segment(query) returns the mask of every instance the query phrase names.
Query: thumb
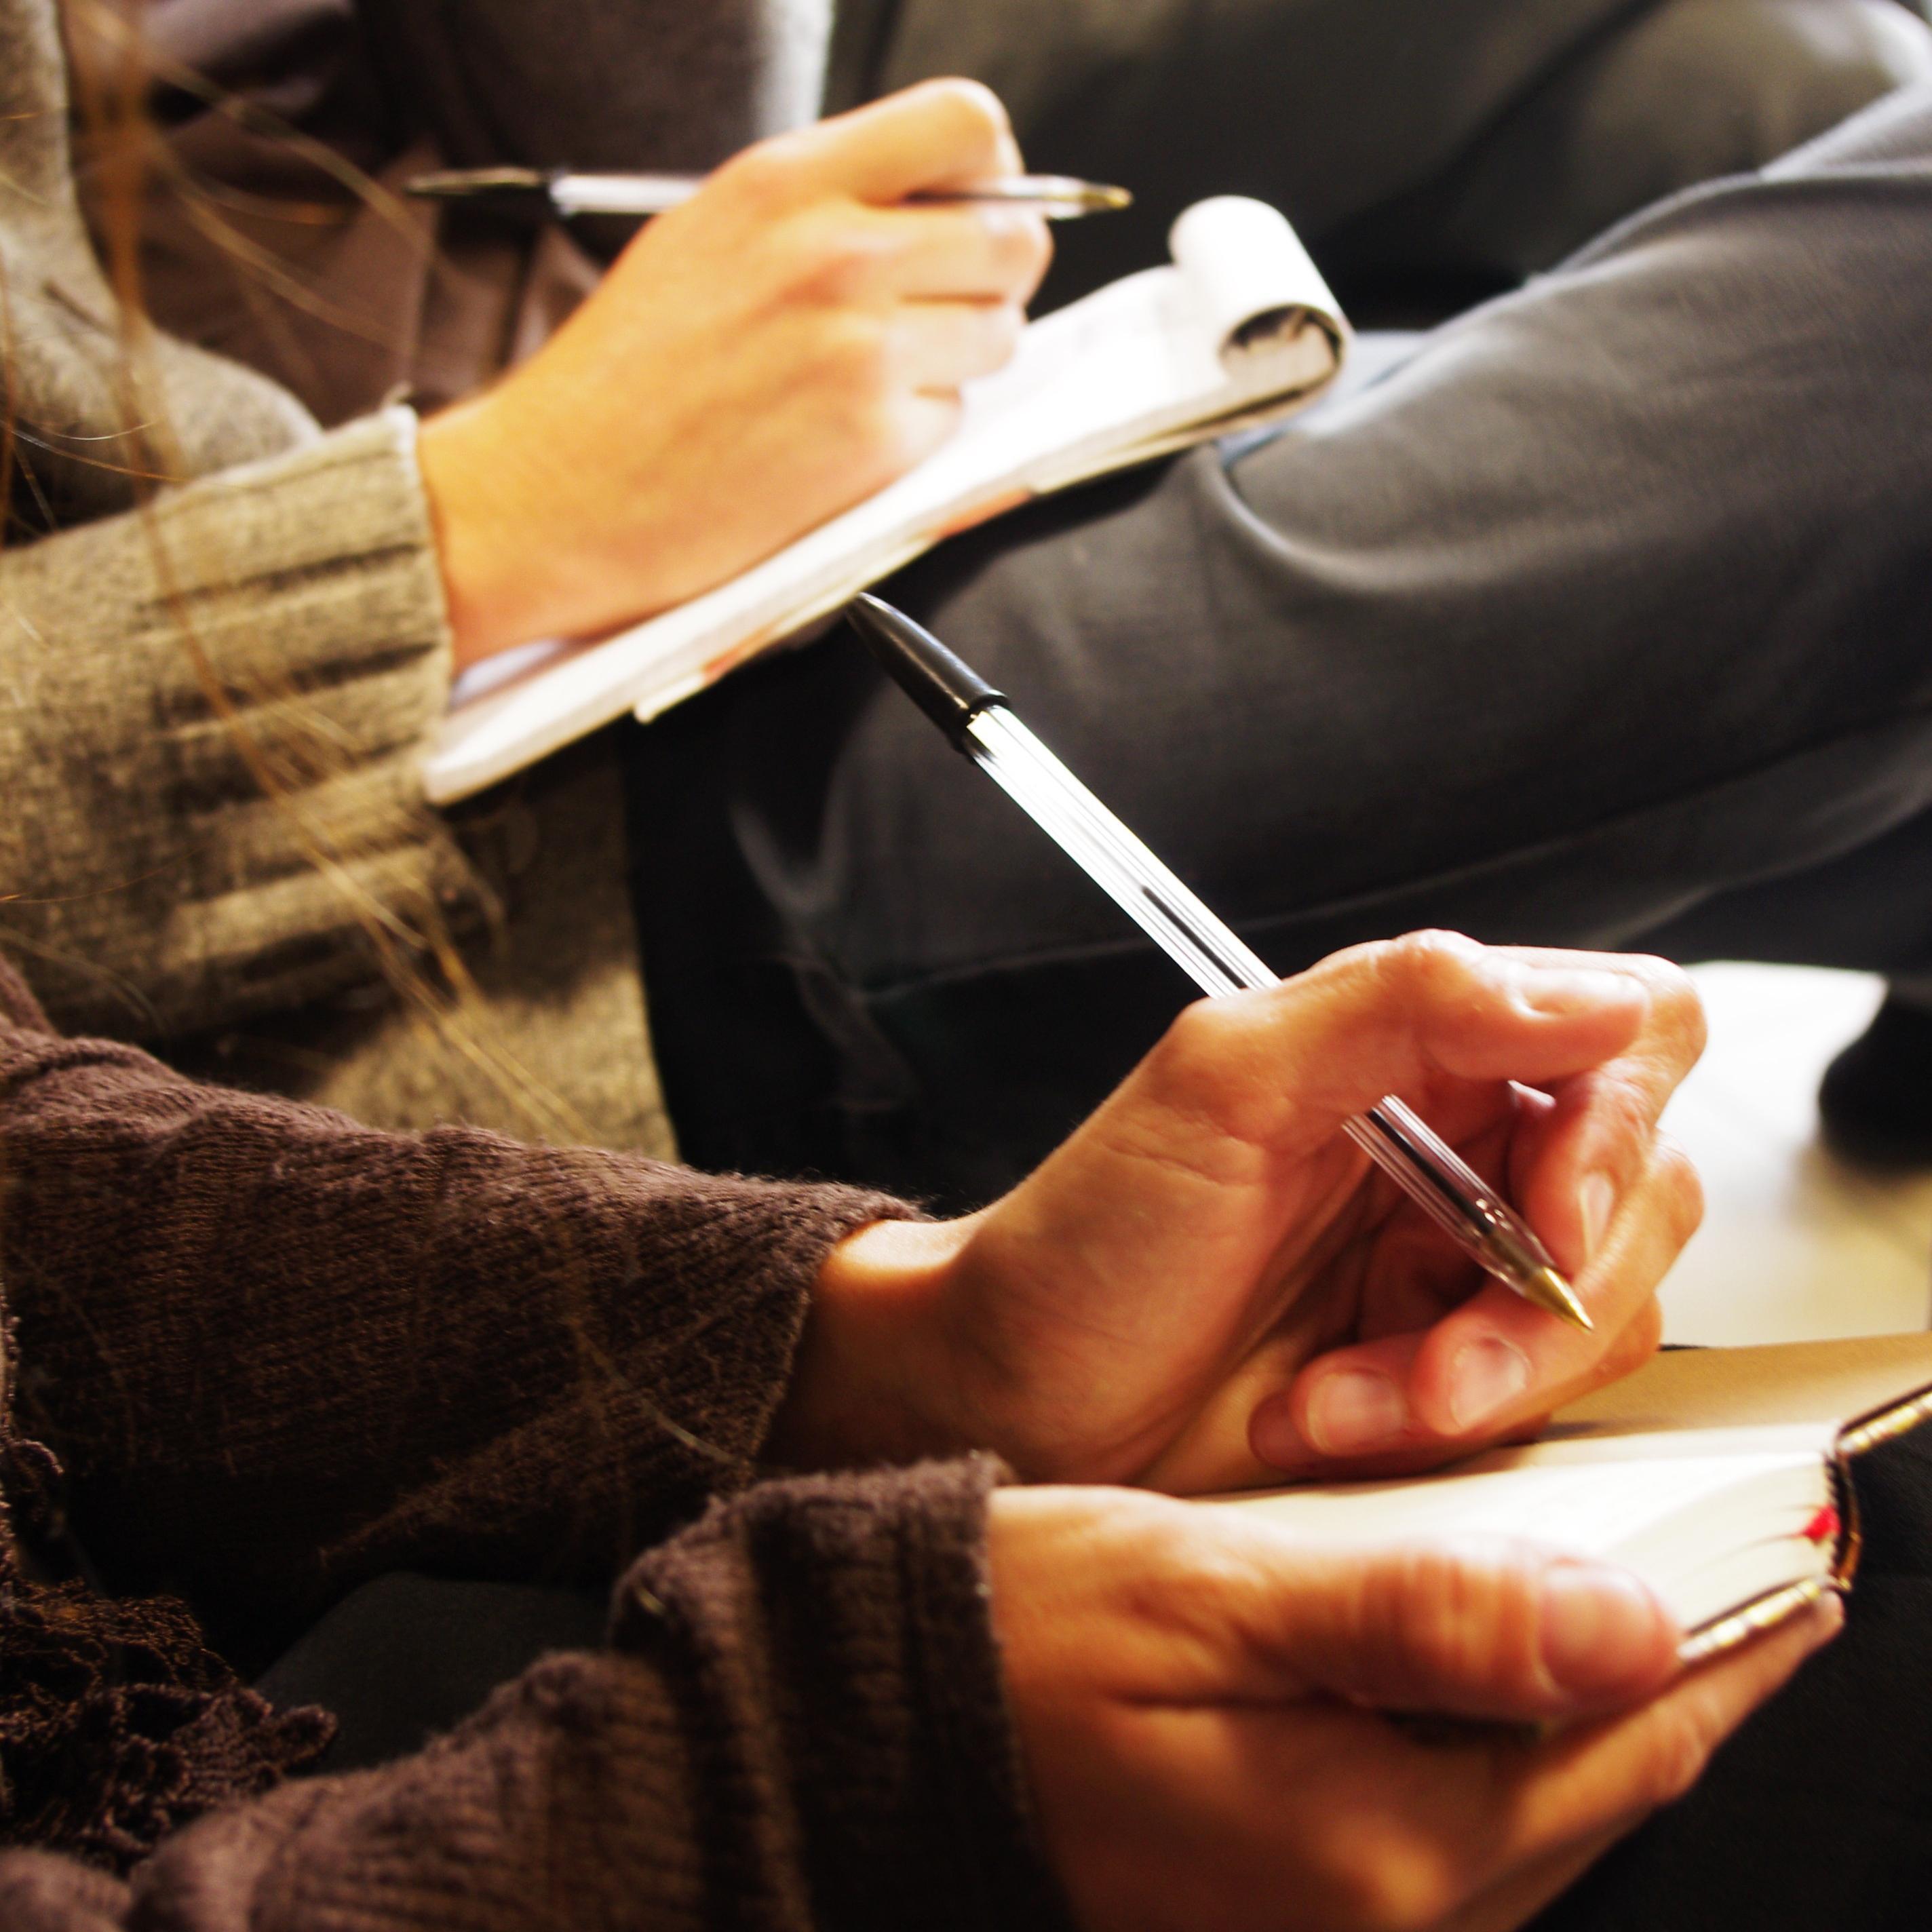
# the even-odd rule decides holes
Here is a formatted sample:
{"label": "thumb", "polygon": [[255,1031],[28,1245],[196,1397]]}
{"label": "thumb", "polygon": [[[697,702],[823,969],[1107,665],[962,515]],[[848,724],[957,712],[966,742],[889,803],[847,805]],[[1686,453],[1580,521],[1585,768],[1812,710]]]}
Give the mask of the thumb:
{"label": "thumb", "polygon": [[1309,1544],[1243,1513],[1239,1530],[1263,1587],[1244,1588],[1236,1598],[1251,1665],[1275,1696],[1317,1691],[1386,1709],[1530,1722],[1612,1708],[1647,1697],[1673,1675],[1681,1632],[1640,1579],[1624,1570],[1514,1541],[1483,1539],[1366,1550]]}

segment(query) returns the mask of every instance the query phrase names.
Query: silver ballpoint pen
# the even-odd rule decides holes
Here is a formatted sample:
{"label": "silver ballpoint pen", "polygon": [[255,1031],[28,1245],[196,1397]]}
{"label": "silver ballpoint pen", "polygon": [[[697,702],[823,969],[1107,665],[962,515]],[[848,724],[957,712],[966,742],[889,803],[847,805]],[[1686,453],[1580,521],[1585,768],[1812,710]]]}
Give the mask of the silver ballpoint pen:
{"label": "silver ballpoint pen", "polygon": [[[908,616],[881,600],[862,593],[846,613],[881,665],[962,752],[980,766],[1210,996],[1277,986],[1280,978],[1066,770],[1016,715],[1008,700]],[[1390,1095],[1344,1123],[1344,1130],[1470,1257],[1524,1299],[1581,1329],[1593,1327],[1586,1311],[1535,1234],[1495,1190],[1399,1098]]]}
{"label": "silver ballpoint pen", "polygon": [[[404,184],[406,194],[423,198],[516,204],[546,200],[560,216],[606,215],[644,217],[665,213],[693,197],[706,177],[687,174],[596,172],[499,166],[438,171],[417,176]],[[992,179],[959,189],[917,192],[906,199],[919,205],[1006,204],[1030,207],[1051,221],[1122,209],[1131,205],[1132,195],[1124,188],[1058,176],[1017,176]]]}

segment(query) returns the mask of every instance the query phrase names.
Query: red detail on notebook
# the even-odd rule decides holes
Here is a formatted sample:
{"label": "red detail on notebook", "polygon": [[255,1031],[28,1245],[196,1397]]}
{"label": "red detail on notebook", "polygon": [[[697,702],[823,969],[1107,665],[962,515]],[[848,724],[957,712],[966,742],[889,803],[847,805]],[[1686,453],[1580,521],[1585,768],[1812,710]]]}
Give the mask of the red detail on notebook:
{"label": "red detail on notebook", "polygon": [[1837,1540],[1843,1526],[1838,1510],[1833,1505],[1827,1504],[1818,1510],[1802,1532],[1805,1539],[1819,1545]]}

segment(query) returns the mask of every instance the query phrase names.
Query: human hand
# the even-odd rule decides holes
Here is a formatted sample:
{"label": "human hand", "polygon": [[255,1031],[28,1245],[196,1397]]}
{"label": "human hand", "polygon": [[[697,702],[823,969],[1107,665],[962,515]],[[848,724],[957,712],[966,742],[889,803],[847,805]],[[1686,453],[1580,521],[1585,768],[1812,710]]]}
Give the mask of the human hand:
{"label": "human hand", "polygon": [[536,638],[586,636],[640,618],[715,586],[892,480],[938,446],[957,423],[961,385],[1009,358],[1051,250],[1039,214],[1013,207],[902,206],[908,194],[1019,172],[1021,159],[998,100],[976,82],[940,80],[757,146],[720,167],[692,200],[642,230],[590,298],[542,351],[486,392],[424,424],[418,455],[435,523],[459,664]]}
{"label": "human hand", "polygon": [[[1688,1162],[1656,1130],[1661,1108],[1702,1046],[1702,1016],[1687,978],[1653,958],[1485,949],[1454,934],[1426,934],[1346,952],[1280,987],[1190,1006],[1124,1086],[1024,1184],[979,1215],[950,1223],[878,1223],[835,1249],[822,1274],[772,1454],[806,1464],[992,1448],[1032,1480],[1133,1482],[1184,1492],[1234,1487],[1288,1472],[1371,1473],[1418,1466],[1529,1429],[1561,1403],[1634,1367],[1655,1347],[1661,1325],[1654,1292],[1699,1218],[1701,1195]],[[1570,1329],[1486,1277],[1381,1178],[1340,1131],[1342,1120],[1391,1091],[1406,1099],[1478,1166],[1508,1184],[1595,1319],[1593,1334]]]}
{"label": "human hand", "polygon": [[[1621,1572],[1502,1542],[1371,1552],[1317,1548],[1233,1510],[1124,1491],[1039,1489],[995,1492],[988,1525],[992,1607],[1012,1711],[1044,1845],[1084,1932],[1504,1932],[1529,1918],[1652,1810],[1684,1792],[1724,1737],[1841,1623],[1835,1598],[1752,1645],[1672,1682],[1677,1632],[1639,1582]],[[1539,1742],[1501,1726],[1423,1739],[1381,1714],[1392,1710],[1565,1725]]]}

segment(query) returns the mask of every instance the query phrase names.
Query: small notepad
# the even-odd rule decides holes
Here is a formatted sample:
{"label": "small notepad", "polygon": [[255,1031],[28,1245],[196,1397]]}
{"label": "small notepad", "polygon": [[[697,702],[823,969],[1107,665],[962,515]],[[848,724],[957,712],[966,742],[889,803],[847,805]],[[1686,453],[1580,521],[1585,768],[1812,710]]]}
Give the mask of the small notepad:
{"label": "small notepad", "polygon": [[1244,197],[1218,197],[1186,210],[1171,232],[1172,264],[1127,277],[1028,326],[1008,366],[966,388],[961,426],[947,443],[902,478],[722,586],[614,637],[590,644],[532,646],[464,683],[423,772],[431,801],[446,803],[482,789],[628,711],[646,719],[704,688],[759,651],[790,638],[941,540],[1036,497],[1285,413],[1314,400],[1340,372],[1350,334],[1337,303],[1290,226],[1273,208]]}

